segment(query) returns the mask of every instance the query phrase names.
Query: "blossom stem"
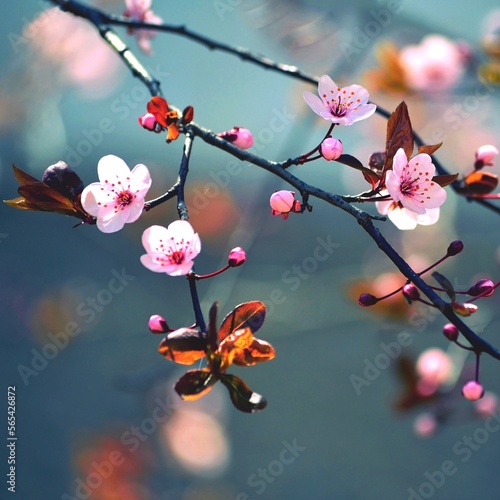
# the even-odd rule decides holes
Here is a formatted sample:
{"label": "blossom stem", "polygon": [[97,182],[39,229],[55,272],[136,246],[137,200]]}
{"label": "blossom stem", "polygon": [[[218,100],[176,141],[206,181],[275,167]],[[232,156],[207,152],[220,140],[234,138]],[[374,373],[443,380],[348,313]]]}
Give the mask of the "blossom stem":
{"label": "blossom stem", "polygon": [[178,186],[177,195],[177,208],[180,219],[185,220],[189,220],[187,205],[186,207],[184,188],[189,170],[189,163],[193,140],[193,135],[188,131],[186,131],[185,135],[183,153],[177,182]]}
{"label": "blossom stem", "polygon": [[190,272],[186,277],[187,277],[189,285],[193,308],[195,315],[196,324],[202,332],[206,332],[206,327],[198,295],[196,284],[196,275],[194,272]]}
{"label": "blossom stem", "polygon": [[202,275],[195,275],[195,279],[197,280],[201,280],[211,278],[223,273],[231,267],[230,265],[226,265],[226,266],[214,272],[208,274]]}
{"label": "blossom stem", "polygon": [[461,348],[465,350],[471,351],[475,351],[474,350],[472,347],[468,346],[466,346],[457,340],[455,340],[454,343]]}

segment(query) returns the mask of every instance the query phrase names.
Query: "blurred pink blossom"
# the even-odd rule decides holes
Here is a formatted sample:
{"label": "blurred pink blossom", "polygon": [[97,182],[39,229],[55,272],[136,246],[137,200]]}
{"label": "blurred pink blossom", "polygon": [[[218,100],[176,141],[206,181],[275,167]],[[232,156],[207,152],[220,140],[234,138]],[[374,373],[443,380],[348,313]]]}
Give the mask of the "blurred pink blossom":
{"label": "blurred pink blossom", "polygon": [[423,413],[416,418],[414,424],[414,430],[417,435],[424,438],[434,435],[438,427],[438,423],[435,417],[430,413]]}
{"label": "blurred pink blossom", "polygon": [[[152,0],[125,0],[126,8],[124,12],[124,16],[131,19],[132,21],[136,21],[154,24],[162,24],[163,20],[152,11],[151,8]],[[152,30],[142,29],[137,29],[129,28],[129,34],[135,34],[139,48],[147,55],[152,55],[151,40],[156,36],[156,32]]]}
{"label": "blurred pink blossom", "polygon": [[454,368],[451,359],[447,353],[438,348],[430,348],[421,353],[421,354],[417,360],[416,367],[417,373],[422,380],[430,385],[437,384],[437,385],[446,383],[450,381],[453,375]]}
{"label": "blurred pink blossom", "polygon": [[427,35],[419,45],[410,45],[400,50],[399,61],[403,69],[405,82],[409,88],[419,91],[436,91],[449,89],[458,83],[464,73],[465,63],[463,44],[454,42],[441,35]]}

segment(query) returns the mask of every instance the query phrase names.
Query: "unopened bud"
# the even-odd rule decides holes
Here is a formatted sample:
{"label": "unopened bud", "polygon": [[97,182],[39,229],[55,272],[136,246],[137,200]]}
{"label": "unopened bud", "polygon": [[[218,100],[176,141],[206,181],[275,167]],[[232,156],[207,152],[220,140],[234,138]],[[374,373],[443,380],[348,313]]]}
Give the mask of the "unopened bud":
{"label": "unopened bud", "polygon": [[462,252],[464,246],[463,242],[459,240],[456,240],[451,243],[450,244],[447,250],[447,256],[454,256]]}
{"label": "unopened bud", "polygon": [[363,306],[364,307],[368,307],[373,305],[377,303],[378,301],[377,297],[367,293],[363,293],[365,294],[361,294],[358,300],[359,305]]}
{"label": "unopened bud", "polygon": [[155,334],[160,334],[167,333],[173,331],[169,327],[166,321],[162,316],[158,315],[152,315],[149,320],[148,325],[151,332]]}
{"label": "unopened bud", "polygon": [[467,399],[472,401],[476,401],[482,398],[484,394],[484,388],[479,382],[475,381],[469,381],[463,386],[462,391],[462,395]]}
{"label": "unopened bud", "polygon": [[156,131],[157,122],[155,116],[149,112],[138,118],[139,124],[144,128],[151,131]]}
{"label": "unopened bud", "polygon": [[486,279],[480,279],[475,285],[471,286],[467,292],[467,294],[472,296],[476,296],[484,294],[485,297],[490,296],[494,293],[495,286],[492,280]]}
{"label": "unopened bud", "polygon": [[406,300],[410,302],[413,301],[420,299],[420,295],[419,291],[415,285],[411,283],[409,283],[403,286],[402,292]]}
{"label": "unopened bud", "polygon": [[342,143],[339,139],[328,137],[321,143],[320,150],[321,155],[328,161],[335,160],[340,157],[343,153],[343,147]]}
{"label": "unopened bud", "polygon": [[240,247],[236,247],[230,251],[228,258],[228,265],[232,267],[237,267],[243,264],[246,260],[246,254],[244,250]]}
{"label": "unopened bud", "polygon": [[498,150],[495,146],[491,145],[483,145],[477,149],[475,154],[476,160],[474,167],[478,170],[486,166],[494,166],[494,157],[499,154]]}
{"label": "unopened bud", "polygon": [[287,218],[290,212],[299,212],[301,207],[299,200],[295,200],[295,192],[291,191],[284,190],[280,190],[272,194],[270,198],[270,205],[272,209],[272,215],[281,215],[285,219]]}
{"label": "unopened bud", "polygon": [[457,327],[451,323],[447,323],[443,328],[443,333],[448,340],[453,341],[453,342],[457,340],[459,335],[459,331]]}
{"label": "unopened bud", "polygon": [[231,130],[218,134],[218,136],[234,144],[242,149],[246,149],[250,148],[253,144],[253,137],[252,133],[248,129],[241,127],[233,127]]}

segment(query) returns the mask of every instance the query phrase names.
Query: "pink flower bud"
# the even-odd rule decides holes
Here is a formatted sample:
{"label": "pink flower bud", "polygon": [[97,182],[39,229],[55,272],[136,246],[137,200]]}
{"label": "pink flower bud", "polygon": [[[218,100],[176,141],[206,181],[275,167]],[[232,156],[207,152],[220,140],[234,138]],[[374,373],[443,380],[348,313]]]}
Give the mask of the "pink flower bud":
{"label": "pink flower bud", "polygon": [[156,131],[156,126],[157,124],[156,119],[154,115],[150,113],[146,113],[138,118],[139,124],[144,128],[151,131]]}
{"label": "pink flower bud", "polygon": [[482,168],[484,166],[493,166],[494,164],[493,160],[495,156],[499,154],[499,152],[497,148],[491,145],[483,145],[477,149],[475,154],[476,160],[475,168],[478,169]]}
{"label": "pink flower bud", "polygon": [[246,260],[246,254],[244,250],[240,247],[234,247],[230,252],[228,258],[228,265],[232,267],[237,267],[243,264]]}
{"label": "pink flower bud", "polygon": [[484,394],[484,388],[479,382],[475,381],[469,381],[463,386],[462,391],[462,395],[467,399],[472,401],[476,401],[482,398]]}
{"label": "pink flower bud", "polygon": [[459,331],[457,327],[451,323],[447,323],[443,328],[443,333],[447,339],[451,341],[455,341],[457,340],[459,335]]}
{"label": "pink flower bud", "polygon": [[148,325],[149,328],[152,333],[157,334],[167,333],[173,331],[169,327],[166,321],[162,316],[158,315],[152,315],[149,320]]}
{"label": "pink flower bud", "polygon": [[491,296],[494,292],[494,284],[492,280],[486,279],[481,279],[467,291],[467,295],[468,294],[472,296],[477,296],[483,294],[484,297]]}
{"label": "pink flower bud", "polygon": [[419,291],[415,285],[411,283],[407,283],[409,284],[404,285],[402,292],[406,300],[410,301],[409,302],[417,300],[421,297]]}
{"label": "pink flower bud", "polygon": [[250,148],[253,144],[253,138],[252,134],[248,129],[240,127],[233,127],[231,130],[218,134],[218,136],[232,143],[236,146],[242,149],[246,149]]}
{"label": "pink flower bud", "polygon": [[450,244],[447,250],[447,256],[454,256],[462,252],[464,246],[463,242],[459,240],[456,240],[451,243]]}
{"label": "pink flower bud", "polygon": [[467,303],[453,302],[452,305],[454,312],[462,316],[466,317],[477,312],[478,308],[475,304],[469,303]]}
{"label": "pink flower bud", "polygon": [[373,305],[377,303],[378,301],[377,297],[367,293],[363,293],[365,294],[361,294],[358,300],[358,304],[364,307],[368,307]]}
{"label": "pink flower bud", "polygon": [[291,191],[281,190],[272,194],[270,198],[270,203],[272,210],[272,215],[281,215],[283,219],[287,219],[290,212],[296,212],[300,211],[301,206],[299,201],[295,199],[295,192]]}
{"label": "pink flower bud", "polygon": [[320,150],[321,155],[328,161],[335,160],[340,157],[343,153],[343,147],[342,143],[339,139],[328,137],[321,143]]}

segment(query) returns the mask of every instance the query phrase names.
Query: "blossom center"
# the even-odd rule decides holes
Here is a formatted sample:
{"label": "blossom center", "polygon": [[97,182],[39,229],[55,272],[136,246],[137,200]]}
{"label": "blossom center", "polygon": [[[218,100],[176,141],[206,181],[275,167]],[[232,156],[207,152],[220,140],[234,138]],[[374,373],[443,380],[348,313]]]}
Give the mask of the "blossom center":
{"label": "blossom center", "polygon": [[179,265],[183,263],[185,260],[185,256],[186,258],[185,252],[183,251],[176,250],[167,255],[168,258],[171,264]]}
{"label": "blossom center", "polygon": [[127,190],[128,191],[123,191],[117,194],[116,201],[117,204],[121,207],[125,207],[129,205],[134,201],[135,195],[129,191]]}
{"label": "blossom center", "polygon": [[331,106],[330,107],[331,114],[337,117],[341,117],[345,116],[347,112],[347,107],[346,105],[342,100],[340,95],[337,100],[337,102],[333,101]]}

